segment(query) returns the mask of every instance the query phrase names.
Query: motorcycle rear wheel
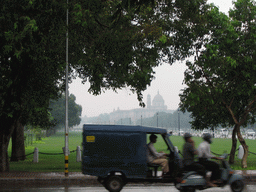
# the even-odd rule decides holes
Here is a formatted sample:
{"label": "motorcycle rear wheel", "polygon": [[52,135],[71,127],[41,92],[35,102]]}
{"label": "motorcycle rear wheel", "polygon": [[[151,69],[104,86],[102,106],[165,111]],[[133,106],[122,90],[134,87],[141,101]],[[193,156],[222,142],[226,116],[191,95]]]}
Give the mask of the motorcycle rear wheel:
{"label": "motorcycle rear wheel", "polygon": [[182,187],[184,188],[180,189],[180,192],[195,192],[195,188],[191,187]]}
{"label": "motorcycle rear wheel", "polygon": [[242,192],[244,188],[244,182],[241,180],[237,180],[233,182],[232,182],[230,186],[232,191],[233,192]]}

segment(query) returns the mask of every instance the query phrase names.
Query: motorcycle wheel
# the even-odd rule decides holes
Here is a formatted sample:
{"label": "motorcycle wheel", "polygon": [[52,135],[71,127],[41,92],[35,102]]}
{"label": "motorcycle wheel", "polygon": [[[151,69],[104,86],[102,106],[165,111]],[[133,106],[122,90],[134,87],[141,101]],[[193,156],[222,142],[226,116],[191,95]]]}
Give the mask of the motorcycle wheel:
{"label": "motorcycle wheel", "polygon": [[232,191],[233,192],[241,192],[244,188],[244,182],[241,180],[237,180],[233,182],[232,182],[230,186]]}
{"label": "motorcycle wheel", "polygon": [[184,188],[180,189],[180,192],[195,192],[195,188],[191,187],[182,187]]}
{"label": "motorcycle wheel", "polygon": [[105,181],[104,185],[107,190],[111,192],[120,192],[122,189],[124,185],[124,183],[121,177],[117,176],[111,176]]}

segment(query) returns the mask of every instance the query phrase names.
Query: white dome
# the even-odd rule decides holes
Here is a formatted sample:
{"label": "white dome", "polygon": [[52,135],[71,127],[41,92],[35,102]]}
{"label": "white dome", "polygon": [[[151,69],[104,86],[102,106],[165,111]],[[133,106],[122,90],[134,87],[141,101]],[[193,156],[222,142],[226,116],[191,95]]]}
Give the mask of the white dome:
{"label": "white dome", "polygon": [[152,105],[155,106],[164,106],[164,101],[163,97],[159,94],[159,91],[158,93],[154,98],[152,102]]}

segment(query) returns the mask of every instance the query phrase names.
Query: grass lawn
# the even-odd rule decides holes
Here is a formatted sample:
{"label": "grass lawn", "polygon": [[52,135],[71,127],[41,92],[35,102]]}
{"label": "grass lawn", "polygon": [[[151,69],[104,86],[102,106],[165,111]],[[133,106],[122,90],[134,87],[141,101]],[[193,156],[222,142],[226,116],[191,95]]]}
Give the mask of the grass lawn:
{"label": "grass lawn", "polygon": [[[26,147],[26,154],[29,154],[33,152],[35,147],[37,147],[39,151],[39,162],[37,163],[33,163],[33,154],[28,156],[25,161],[14,162],[10,162],[10,171],[24,171],[47,172],[64,172],[64,168],[65,164],[64,156],[62,148],[65,146],[65,140],[64,133],[58,133],[48,138],[44,138],[40,141],[35,141],[32,146]],[[69,148],[70,152],[69,159],[69,172],[77,171],[81,171],[81,162],[76,162],[76,152],[71,151],[76,150],[77,146],[82,146],[82,133],[77,133],[69,132]],[[11,154],[11,146],[9,146],[9,157]],[[47,153],[49,154],[40,154],[41,153]],[[57,154],[61,152],[63,154]]]}
{"label": "grass lawn", "polygon": [[[62,148],[65,144],[64,137],[64,133],[58,133],[48,138],[44,138],[40,141],[34,142],[32,146],[26,147],[26,154],[29,154],[33,152],[35,147],[37,147],[41,153],[49,153],[47,154],[39,154],[39,163],[33,163],[33,154],[29,155],[25,161],[14,162],[10,162],[10,171],[22,171],[45,172],[64,172],[64,154],[57,154],[59,153],[63,153]],[[82,147],[82,133],[69,132],[69,147],[71,154],[69,156],[69,172],[81,172],[81,162],[76,162],[76,152],[71,152],[77,149],[77,145]],[[231,139],[217,139],[216,137],[211,145],[211,151],[218,154],[229,153],[231,145]],[[183,137],[179,136],[171,136],[171,140],[174,145],[178,147],[179,150],[181,150],[184,143]],[[255,164],[256,160],[256,155],[252,154],[249,154],[248,161],[248,166],[247,170],[255,170],[256,168]],[[161,137],[158,137],[158,140],[155,146],[158,151],[163,151],[168,152],[165,144]],[[256,153],[255,140],[246,140],[250,152]],[[235,164],[230,167],[236,170],[241,170],[241,160],[236,158],[235,160]],[[195,141],[197,146],[202,142],[202,138],[198,137],[192,137]],[[11,155],[11,146],[9,146],[9,155]]]}
{"label": "grass lawn", "polygon": [[[247,163],[248,167],[246,169],[242,169],[241,166],[241,160],[237,158],[238,151],[236,152],[235,163],[234,165],[231,165],[232,169],[237,170],[256,170],[256,164],[255,166],[256,158],[256,148],[256,140],[254,140],[246,139],[246,143],[249,147],[249,151],[255,154],[249,154],[247,161]],[[232,141],[231,139],[215,138],[214,137],[213,142],[211,145],[211,150],[212,152],[217,154],[230,153]],[[184,140],[182,136],[171,136],[171,140],[175,147],[176,145],[180,151],[182,151]],[[160,143],[156,143],[155,146],[158,149],[167,152],[167,150],[160,146],[163,146],[163,144],[161,144],[163,141],[159,139],[158,142]],[[196,147],[204,140],[200,137],[193,137],[193,140],[195,141]],[[239,141],[237,147],[237,149],[240,144]]]}

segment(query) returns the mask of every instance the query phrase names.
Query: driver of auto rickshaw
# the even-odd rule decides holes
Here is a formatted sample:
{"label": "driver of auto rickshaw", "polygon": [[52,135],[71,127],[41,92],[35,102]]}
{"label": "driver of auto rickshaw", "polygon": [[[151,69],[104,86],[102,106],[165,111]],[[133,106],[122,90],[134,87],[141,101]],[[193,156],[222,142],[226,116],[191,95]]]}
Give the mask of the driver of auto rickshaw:
{"label": "driver of auto rickshaw", "polygon": [[150,143],[147,144],[147,155],[148,163],[151,163],[160,165],[162,168],[162,172],[163,172],[162,176],[164,177],[168,177],[170,176],[169,171],[169,166],[167,156],[169,155],[165,153],[161,151],[162,152],[157,152],[153,144],[156,143],[157,139],[157,136],[155,134],[151,134],[149,138],[150,139]]}

